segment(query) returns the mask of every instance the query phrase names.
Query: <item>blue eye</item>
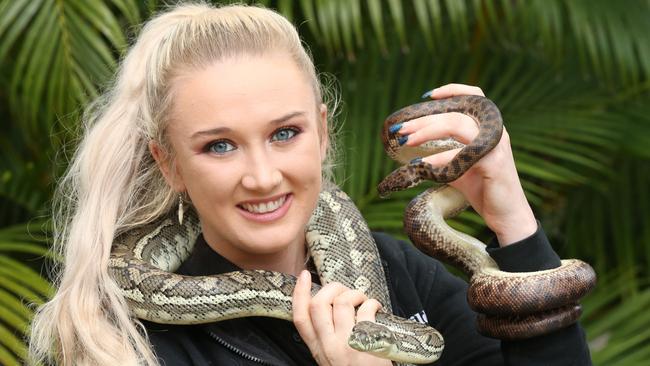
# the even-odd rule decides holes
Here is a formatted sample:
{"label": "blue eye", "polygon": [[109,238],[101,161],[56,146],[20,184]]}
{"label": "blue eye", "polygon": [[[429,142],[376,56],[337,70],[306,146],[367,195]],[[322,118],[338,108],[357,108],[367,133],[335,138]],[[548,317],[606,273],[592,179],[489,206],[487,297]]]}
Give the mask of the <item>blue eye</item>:
{"label": "blue eye", "polygon": [[294,137],[298,132],[296,129],[292,128],[284,128],[277,130],[273,135],[271,141],[285,141],[290,139]]}
{"label": "blue eye", "polygon": [[224,154],[230,151],[236,150],[235,149],[235,147],[230,143],[226,141],[220,140],[222,141],[217,141],[212,143],[208,145],[208,150],[211,152],[218,154]]}

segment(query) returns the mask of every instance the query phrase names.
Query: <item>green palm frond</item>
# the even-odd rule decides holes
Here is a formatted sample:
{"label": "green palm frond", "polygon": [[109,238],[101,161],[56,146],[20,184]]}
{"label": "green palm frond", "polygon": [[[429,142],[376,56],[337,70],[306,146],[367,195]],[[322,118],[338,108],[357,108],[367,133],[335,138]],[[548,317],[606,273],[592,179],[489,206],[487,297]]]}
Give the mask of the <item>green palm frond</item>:
{"label": "green palm frond", "polygon": [[[103,0],[90,0],[52,1],[48,0],[3,0],[0,4],[0,64],[11,67],[10,102],[14,116],[23,122],[23,129],[27,140],[34,139],[45,131],[51,131],[52,119],[65,116],[98,95],[98,89],[112,74],[116,66],[115,50],[123,50],[126,44],[125,35],[116,14]],[[140,21],[134,0],[117,0],[113,2],[129,21]]]}
{"label": "green palm frond", "polygon": [[27,265],[24,261],[20,261],[14,258],[42,258],[57,259],[48,249],[46,244],[48,240],[45,234],[39,233],[38,228],[46,224],[45,222],[35,222],[29,225],[19,225],[0,229],[0,363],[4,365],[19,365],[19,359],[24,359],[26,355],[26,346],[23,340],[28,333],[28,326],[33,314],[32,305],[40,305],[53,294],[53,288],[47,280]]}
{"label": "green palm frond", "polygon": [[650,219],[650,195],[647,190],[650,185],[650,162],[646,160],[617,160],[615,166],[616,175],[595,187],[582,187],[570,193],[571,200],[566,202],[566,207],[557,219],[562,222],[561,231],[565,233],[566,245],[561,248],[565,256],[580,256],[587,259],[600,273],[612,268],[624,268],[637,269],[639,273],[626,273],[628,283],[642,287],[638,278],[648,277],[647,267],[650,262],[650,229],[647,224]]}
{"label": "green palm frond", "polygon": [[[346,53],[351,58],[363,49],[364,39],[370,39],[380,46],[381,53],[388,54],[399,45],[402,50],[419,49],[421,44],[434,53],[450,44],[466,50],[484,43],[492,47],[507,49],[533,49],[560,64],[566,57],[578,57],[583,67],[583,76],[590,69],[608,81],[619,79],[628,84],[634,84],[650,71],[650,44],[647,40],[647,29],[650,25],[647,15],[650,7],[647,2],[631,0],[619,2],[615,8],[607,0],[573,1],[569,2],[558,0],[510,1],[415,0],[410,4],[395,0],[342,1],[338,0],[300,0],[301,9],[317,42],[336,54]],[[369,24],[374,32],[362,32]]]}
{"label": "green palm frond", "polygon": [[[50,183],[48,175],[49,171],[48,162],[43,160],[37,161],[26,161],[19,153],[8,147],[7,147],[0,158],[0,211],[2,214],[3,222],[15,222],[16,219],[23,220],[30,218],[39,213],[49,199],[48,184]],[[6,216],[11,216],[12,220]]]}
{"label": "green palm frond", "polygon": [[626,273],[616,276],[611,274],[602,276],[596,289],[583,302],[583,324],[587,333],[591,351],[592,359],[595,365],[633,366],[641,364],[650,357],[650,350],[647,346],[650,342],[650,314],[647,310],[650,305],[650,290],[645,290],[634,295],[628,294],[636,288],[626,280],[632,276]]}

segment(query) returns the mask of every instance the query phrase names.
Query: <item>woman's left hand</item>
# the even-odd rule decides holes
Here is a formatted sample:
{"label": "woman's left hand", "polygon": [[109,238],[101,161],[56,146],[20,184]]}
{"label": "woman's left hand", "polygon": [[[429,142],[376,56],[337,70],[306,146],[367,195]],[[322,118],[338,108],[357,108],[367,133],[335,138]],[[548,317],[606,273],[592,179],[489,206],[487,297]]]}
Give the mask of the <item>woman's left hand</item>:
{"label": "woman's left hand", "polygon": [[[531,208],[525,196],[516,170],[508,133],[504,126],[503,136],[497,146],[468,170],[464,175],[449,184],[462,192],[472,206],[485,221],[488,226],[496,234],[501,247],[528,237],[537,230],[537,223]],[[465,144],[469,143],[478,133],[478,126],[471,117],[458,113],[445,113],[416,119],[404,123],[398,133],[403,136],[408,136],[406,146],[418,146],[426,141],[450,137]],[[475,95],[484,96],[483,91],[478,87],[459,84],[448,84],[431,91],[431,99],[441,99],[459,95]],[[424,161],[436,166],[446,165],[460,149],[456,149],[422,158]]]}
{"label": "woman's left hand", "polygon": [[351,289],[339,283],[330,283],[321,288],[319,292],[312,298],[311,293],[311,277],[308,271],[303,271],[298,278],[292,299],[293,313],[293,322],[318,364],[324,366],[370,365],[375,366],[391,366],[391,361],[352,349],[347,342],[353,327],[358,321],[374,321],[376,312],[381,308],[380,302],[369,298],[360,291]]}

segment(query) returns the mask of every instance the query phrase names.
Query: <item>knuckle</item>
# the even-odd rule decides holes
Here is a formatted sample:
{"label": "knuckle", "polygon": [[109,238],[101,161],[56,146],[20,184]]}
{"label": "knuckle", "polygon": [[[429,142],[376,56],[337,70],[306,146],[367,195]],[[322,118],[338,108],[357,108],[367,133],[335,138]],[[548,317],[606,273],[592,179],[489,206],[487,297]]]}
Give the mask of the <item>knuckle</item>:
{"label": "knuckle", "polygon": [[380,307],[381,307],[381,304],[375,299],[367,299],[362,305],[366,311]]}
{"label": "knuckle", "polygon": [[413,125],[419,129],[429,126],[433,122],[435,122],[435,119],[440,115],[438,114],[434,114],[432,115],[426,115],[413,120]]}
{"label": "knuckle", "polygon": [[354,306],[364,301],[368,297],[361,291],[356,289],[352,289],[346,291],[342,293],[334,299],[333,304],[336,306]]}
{"label": "knuckle", "polygon": [[465,129],[469,129],[478,130],[478,124],[474,118],[468,115],[464,114],[459,114],[456,118],[457,123],[461,128]]}
{"label": "knuckle", "polygon": [[312,314],[319,311],[321,308],[321,306],[319,302],[314,301],[310,303],[308,309],[311,314]]}
{"label": "knuckle", "polygon": [[345,286],[339,282],[331,282],[324,286],[323,289],[327,288],[327,289],[339,291],[344,288],[345,288]]}
{"label": "knuckle", "polygon": [[362,291],[358,289],[352,289],[351,292],[356,296],[360,296],[366,298],[367,298],[366,294]]}
{"label": "knuckle", "polygon": [[296,327],[296,328],[301,329],[305,327],[309,324],[307,317],[297,316],[294,314],[293,322]]}
{"label": "knuckle", "polygon": [[373,306],[378,307],[382,307],[381,303],[376,299],[373,298],[371,299],[366,300]]}
{"label": "knuckle", "polygon": [[355,298],[360,299],[358,300],[362,302],[365,301],[368,299],[368,296],[363,292],[359,290],[354,290],[355,296]]}
{"label": "knuckle", "polygon": [[407,146],[411,146],[412,144],[417,143],[420,137],[421,133],[419,130],[408,135],[408,140],[407,138],[406,144]]}
{"label": "knuckle", "polygon": [[336,306],[351,306],[351,303],[349,297],[339,296],[335,298],[333,303],[335,307]]}

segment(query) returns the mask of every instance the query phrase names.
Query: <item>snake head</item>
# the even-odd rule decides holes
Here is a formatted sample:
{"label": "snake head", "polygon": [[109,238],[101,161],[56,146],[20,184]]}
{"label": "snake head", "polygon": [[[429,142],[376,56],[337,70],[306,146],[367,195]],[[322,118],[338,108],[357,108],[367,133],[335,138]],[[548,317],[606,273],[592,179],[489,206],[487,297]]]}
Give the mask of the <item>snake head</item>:
{"label": "snake head", "polygon": [[377,187],[380,197],[384,198],[388,196],[391,192],[395,192],[407,189],[415,186],[430,176],[427,173],[431,170],[432,166],[424,161],[417,162],[402,166],[395,170],[382,180]]}
{"label": "snake head", "polygon": [[385,357],[396,351],[395,350],[397,341],[393,333],[386,327],[380,324],[368,321],[360,321],[353,327],[352,332],[348,340],[348,345],[354,349],[363,352],[368,352],[380,357]]}

